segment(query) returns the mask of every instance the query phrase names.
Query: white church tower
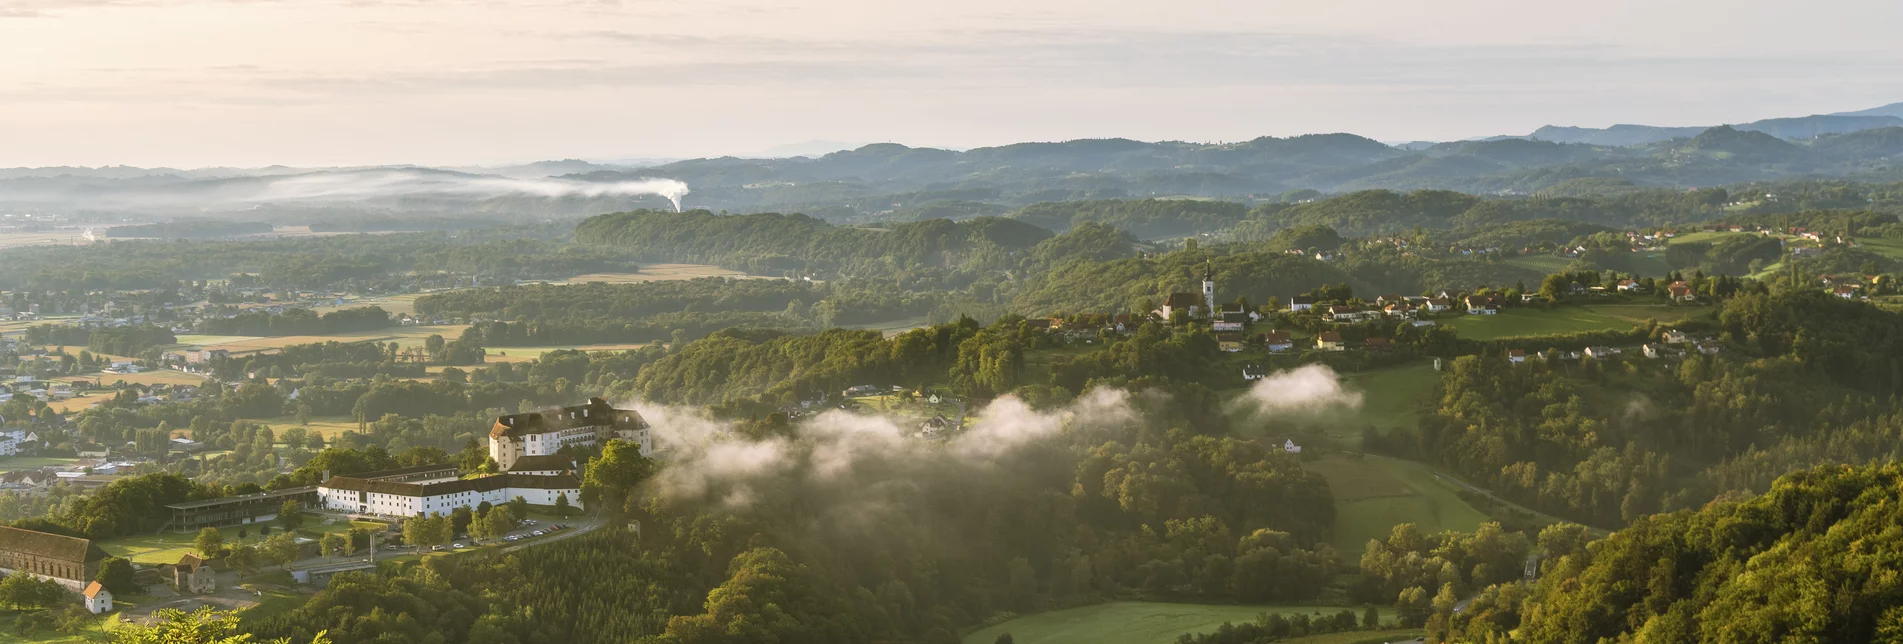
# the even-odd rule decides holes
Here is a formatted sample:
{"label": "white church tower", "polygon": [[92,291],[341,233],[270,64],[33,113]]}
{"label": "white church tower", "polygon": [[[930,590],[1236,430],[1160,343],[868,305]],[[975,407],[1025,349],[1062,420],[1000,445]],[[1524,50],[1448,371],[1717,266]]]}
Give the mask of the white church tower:
{"label": "white church tower", "polygon": [[1216,307],[1215,288],[1215,282],[1213,278],[1213,269],[1206,268],[1205,276],[1202,285],[1206,316],[1213,319],[1219,317],[1221,311]]}

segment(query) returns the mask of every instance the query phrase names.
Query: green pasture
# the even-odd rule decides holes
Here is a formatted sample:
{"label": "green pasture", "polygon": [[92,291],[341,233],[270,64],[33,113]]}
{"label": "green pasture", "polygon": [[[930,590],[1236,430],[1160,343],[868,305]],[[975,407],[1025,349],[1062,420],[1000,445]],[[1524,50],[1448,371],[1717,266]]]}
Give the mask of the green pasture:
{"label": "green pasture", "polygon": [[1491,518],[1459,497],[1457,484],[1439,477],[1425,466],[1387,458],[1346,454],[1331,454],[1309,462],[1307,466],[1327,479],[1336,502],[1337,510],[1333,544],[1338,551],[1352,557],[1363,551],[1369,539],[1385,539],[1395,525],[1414,522],[1424,533],[1433,534],[1448,530],[1470,532]]}
{"label": "green pasture", "polygon": [[1225,622],[1236,623],[1252,622],[1262,613],[1331,615],[1345,609],[1341,607],[1275,605],[1271,606],[1226,605],[1123,601],[1047,612],[1021,617],[973,632],[963,638],[963,644],[993,644],[1000,634],[1010,633],[1015,644],[1172,644],[1184,633],[1213,631]]}
{"label": "green pasture", "polygon": [[1455,329],[1463,339],[1481,340],[1613,330],[1625,330],[1644,323],[1647,319],[1656,319],[1662,322],[1674,322],[1701,310],[1697,307],[1660,304],[1588,304],[1559,306],[1551,308],[1508,308],[1495,315],[1462,315],[1439,320],[1440,325]]}

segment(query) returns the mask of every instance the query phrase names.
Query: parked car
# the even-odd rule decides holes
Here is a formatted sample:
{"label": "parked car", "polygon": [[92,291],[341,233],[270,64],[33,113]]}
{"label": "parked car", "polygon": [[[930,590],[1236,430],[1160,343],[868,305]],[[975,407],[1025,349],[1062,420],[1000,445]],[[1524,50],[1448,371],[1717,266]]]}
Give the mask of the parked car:
{"label": "parked car", "polygon": [[456,543],[451,545],[453,549],[462,549],[465,547],[464,544]]}

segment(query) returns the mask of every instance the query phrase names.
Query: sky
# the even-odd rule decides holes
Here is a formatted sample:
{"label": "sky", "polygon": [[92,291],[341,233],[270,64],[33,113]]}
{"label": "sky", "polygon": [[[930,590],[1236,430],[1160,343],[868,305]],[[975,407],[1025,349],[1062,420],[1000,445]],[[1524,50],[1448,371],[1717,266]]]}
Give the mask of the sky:
{"label": "sky", "polygon": [[1903,20],[1903,3],[1887,0],[1607,0],[1533,3],[1522,0],[806,0],[0,0],[0,167],[66,165],[214,166],[510,163],[559,158],[612,159],[755,155],[809,141],[888,142],[952,148],[1098,137],[1206,141],[1348,131],[1384,141],[1439,140],[1529,132],[1542,125],[1701,125],[1861,109],[1903,101],[1903,53],[1892,32]]}

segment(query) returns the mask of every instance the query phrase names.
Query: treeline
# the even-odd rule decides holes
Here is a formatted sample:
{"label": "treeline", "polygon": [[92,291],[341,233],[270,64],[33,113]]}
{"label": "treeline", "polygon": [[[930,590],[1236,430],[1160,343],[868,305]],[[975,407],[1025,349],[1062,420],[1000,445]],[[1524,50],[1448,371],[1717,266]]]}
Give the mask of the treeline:
{"label": "treeline", "polygon": [[933,220],[896,224],[881,228],[836,227],[818,219],[796,214],[717,215],[703,210],[685,212],[639,211],[597,216],[584,221],[575,229],[575,241],[590,246],[616,248],[651,261],[709,263],[766,275],[794,272],[832,276],[877,276],[914,268],[972,268],[996,265],[1008,268],[1010,254],[1027,249],[1052,235],[1048,230],[1013,220],[987,217],[963,221]]}
{"label": "treeline", "polygon": [[1668,190],[1639,190],[1582,197],[1539,196],[1522,198],[1494,198],[1441,190],[1405,192],[1370,190],[1308,201],[1267,203],[1256,207],[1236,226],[1235,234],[1242,239],[1263,239],[1282,228],[1320,224],[1353,236],[1393,234],[1416,229],[1478,229],[1527,220],[1550,219],[1621,228],[1652,226],[1701,221],[1722,215],[1731,195],[1722,187],[1690,191]]}
{"label": "treeline", "polygon": [[544,321],[598,319],[634,320],[661,313],[703,311],[784,311],[793,301],[813,302],[827,296],[823,286],[800,280],[703,278],[690,280],[658,281],[629,284],[592,283],[569,285],[540,284],[457,290],[418,297],[414,305],[419,314],[484,318],[502,321]]}
{"label": "treeline", "polygon": [[214,375],[229,381],[242,381],[256,376],[271,378],[317,378],[343,380],[384,375],[395,377],[422,377],[426,375],[426,364],[422,361],[409,359],[394,342],[386,346],[379,342],[348,342],[327,341],[287,346],[274,353],[262,353],[213,359],[209,366]]}
{"label": "treeline", "polygon": [[567,232],[541,227],[505,227],[447,232],[232,241],[118,241],[108,244],[19,248],[0,257],[0,289],[101,290],[167,289],[186,281],[225,279],[237,274],[258,274],[262,284],[273,287],[337,289],[372,286],[395,292],[417,280],[444,274],[475,276],[487,281],[558,279],[599,272],[632,272],[639,269],[625,254],[601,247],[580,247],[558,242]]}
{"label": "treeline", "polygon": [[1054,231],[1062,232],[1086,223],[1104,224],[1129,233],[1143,239],[1158,239],[1188,236],[1228,229],[1244,218],[1246,207],[1238,202],[1190,199],[1146,199],[1136,200],[1065,201],[1036,203],[1011,212],[1008,217]]}
{"label": "treeline", "polygon": [[154,325],[138,325],[114,327],[88,327],[51,323],[28,326],[23,336],[29,344],[53,346],[85,346],[91,353],[118,356],[136,357],[150,349],[176,343],[176,338],[169,329]]}
{"label": "treeline", "polygon": [[376,305],[335,311],[320,315],[308,309],[292,309],[276,314],[259,311],[242,312],[228,318],[206,318],[197,323],[199,332],[215,335],[266,336],[319,335],[375,330],[392,326],[393,321],[389,313]]}
{"label": "treeline", "polygon": [[185,476],[172,473],[155,473],[116,480],[87,495],[72,495],[41,518],[14,521],[12,525],[16,527],[100,540],[137,534],[152,534],[171,520],[171,510],[165,505],[197,500],[218,498],[232,493],[221,486],[200,484]]}

